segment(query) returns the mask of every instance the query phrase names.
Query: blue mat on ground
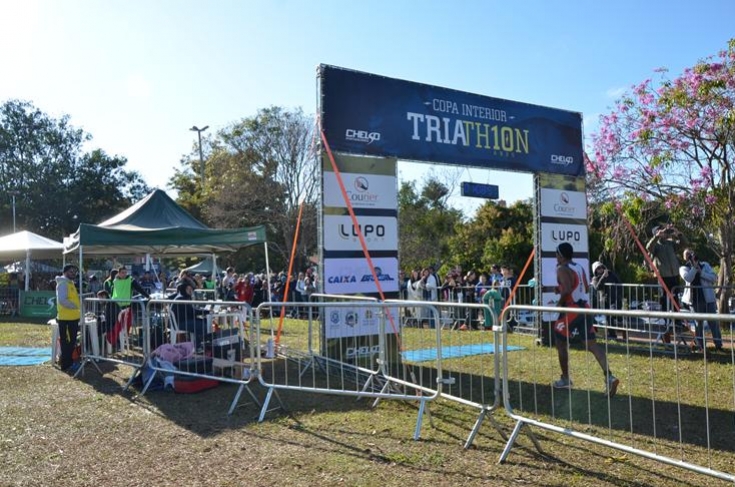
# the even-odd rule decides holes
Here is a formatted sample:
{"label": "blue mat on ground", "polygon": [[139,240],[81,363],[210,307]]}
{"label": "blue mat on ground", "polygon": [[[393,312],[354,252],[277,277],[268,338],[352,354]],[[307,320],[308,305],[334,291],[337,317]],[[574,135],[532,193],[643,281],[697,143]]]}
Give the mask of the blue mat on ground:
{"label": "blue mat on ground", "polygon": [[[441,352],[443,360],[444,359],[484,354],[491,354],[495,353],[495,345],[491,343],[486,343],[482,344],[473,344],[457,346],[442,347]],[[404,360],[414,362],[428,361],[437,359],[437,348],[426,349],[407,351],[402,353]],[[513,346],[508,346],[508,351],[521,350],[525,347]]]}
{"label": "blue mat on ground", "polygon": [[50,347],[39,348],[19,347],[0,347],[0,366],[25,366],[38,365],[51,360],[51,352]]}

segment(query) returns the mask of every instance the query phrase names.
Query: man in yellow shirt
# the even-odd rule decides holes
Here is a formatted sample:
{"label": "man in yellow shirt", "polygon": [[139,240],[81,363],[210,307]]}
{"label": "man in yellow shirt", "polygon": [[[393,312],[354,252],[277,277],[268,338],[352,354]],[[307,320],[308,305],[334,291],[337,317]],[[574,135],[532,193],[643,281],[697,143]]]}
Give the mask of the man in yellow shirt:
{"label": "man in yellow shirt", "polygon": [[56,277],[56,292],[57,318],[61,347],[61,355],[59,365],[62,371],[70,370],[74,373],[77,366],[74,362],[72,357],[74,349],[76,346],[80,320],[81,316],[81,307],[79,295],[74,283],[78,273],[78,268],[74,265],[70,264],[63,268],[62,275]]}

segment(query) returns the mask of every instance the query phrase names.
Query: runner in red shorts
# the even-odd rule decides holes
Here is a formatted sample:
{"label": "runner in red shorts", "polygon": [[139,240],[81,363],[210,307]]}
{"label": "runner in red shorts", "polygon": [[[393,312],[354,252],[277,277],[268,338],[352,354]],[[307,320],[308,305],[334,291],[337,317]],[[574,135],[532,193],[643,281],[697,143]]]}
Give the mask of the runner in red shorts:
{"label": "runner in red shorts", "polygon": [[[561,371],[561,378],[553,383],[554,387],[560,389],[568,389],[572,387],[572,382],[569,376],[569,359],[568,348],[569,344],[580,340],[584,342],[585,348],[593,354],[602,369],[605,376],[605,390],[608,397],[613,397],[617,391],[619,380],[610,372],[605,352],[596,342],[596,337],[589,315],[572,313],[561,313],[554,325],[555,339]],[[557,306],[567,308],[589,308],[588,299],[588,282],[585,270],[580,265],[573,261],[573,246],[566,242],[559,245],[556,250],[557,262],[557,291],[561,295]]]}

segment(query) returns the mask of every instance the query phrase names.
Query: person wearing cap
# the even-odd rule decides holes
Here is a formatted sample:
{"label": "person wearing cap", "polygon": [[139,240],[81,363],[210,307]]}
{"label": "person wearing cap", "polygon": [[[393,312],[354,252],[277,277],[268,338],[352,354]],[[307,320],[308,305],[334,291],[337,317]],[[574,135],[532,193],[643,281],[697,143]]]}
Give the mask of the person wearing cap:
{"label": "person wearing cap", "polygon": [[77,338],[81,316],[81,304],[78,292],[74,282],[78,273],[77,266],[70,264],[63,267],[62,275],[56,277],[56,289],[57,319],[61,350],[59,365],[61,370],[75,372],[78,366],[73,359],[73,353],[77,343]]}
{"label": "person wearing cap", "polygon": [[[590,315],[568,312],[562,313],[554,324],[555,340],[561,372],[561,378],[553,383],[553,387],[559,389],[569,389],[573,386],[569,374],[569,359],[568,348],[569,344],[582,340],[587,350],[594,356],[601,368],[605,377],[605,392],[611,399],[616,393],[620,382],[609,369],[605,351],[597,343],[594,329]],[[588,282],[585,270],[581,265],[573,261],[573,246],[565,241],[559,245],[556,250],[557,264],[557,292],[560,296],[557,306],[565,308],[589,308],[588,300]]]}
{"label": "person wearing cap", "polygon": [[[622,290],[621,286],[622,282],[615,272],[609,270],[601,261],[597,261],[592,264],[592,278],[590,284],[592,289],[595,291],[592,296],[597,308],[602,309],[622,309]],[[612,328],[607,328],[607,334],[608,338],[617,339],[616,331]],[[610,316],[608,322],[613,321],[614,317]]]}
{"label": "person wearing cap", "polygon": [[[680,244],[686,245],[686,241],[682,233],[672,225],[670,224],[663,226],[655,226],[652,231],[653,235],[646,245],[646,249],[649,253],[657,272],[664,284],[666,288],[660,297],[661,311],[669,311],[678,310],[678,305],[676,295],[678,292],[677,288],[681,285],[679,270],[680,264],[676,247]],[[670,293],[674,302],[669,303],[668,294]]]}

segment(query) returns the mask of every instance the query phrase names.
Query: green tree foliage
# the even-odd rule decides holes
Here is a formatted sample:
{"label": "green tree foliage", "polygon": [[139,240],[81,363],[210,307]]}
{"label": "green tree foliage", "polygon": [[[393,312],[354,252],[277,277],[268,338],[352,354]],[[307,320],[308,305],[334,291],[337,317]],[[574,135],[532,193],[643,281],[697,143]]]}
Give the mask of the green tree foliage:
{"label": "green tree foliage", "polygon": [[448,245],[450,251],[452,266],[460,266],[464,269],[489,270],[493,264],[513,264],[519,271],[527,260],[533,249],[533,208],[529,201],[519,201],[510,206],[489,201],[480,208],[473,219],[457,227],[455,235],[450,238]]}
{"label": "green tree foliage", "polygon": [[425,184],[420,193],[416,189],[415,182],[402,182],[398,196],[400,237],[399,246],[399,253],[402,267],[406,269],[420,268],[431,265],[438,269],[451,258],[448,242],[462,220],[462,212],[448,207],[446,201],[449,194],[448,188],[432,176]]}
{"label": "green tree foliage", "polygon": [[[285,266],[290,256],[300,203],[304,202],[299,242],[296,255],[296,270],[305,266],[307,258],[316,252],[316,211],[318,180],[318,161],[314,147],[313,119],[305,116],[300,109],[289,110],[279,107],[260,109],[256,115],[236,122],[203,141],[206,163],[205,183],[202,187],[197,150],[193,151],[190,158],[185,158],[170,183],[178,191],[180,203],[195,215],[199,215],[210,227],[233,228],[266,224],[267,228],[271,261],[275,269]],[[249,250],[233,257],[237,262],[248,264],[262,258]]]}
{"label": "green tree foliage", "polygon": [[[56,239],[75,231],[80,223],[97,223],[117,213],[147,193],[149,189],[137,173],[125,170],[127,159],[117,156],[111,157],[99,148],[86,153],[82,147],[92,136],[70,125],[70,116],[65,115],[58,119],[52,118],[26,101],[10,100],[0,106],[0,191],[5,195],[17,190],[16,203],[17,228],[29,230]],[[12,230],[12,212],[10,196],[0,199],[0,214],[4,217],[1,225],[5,233]]]}

